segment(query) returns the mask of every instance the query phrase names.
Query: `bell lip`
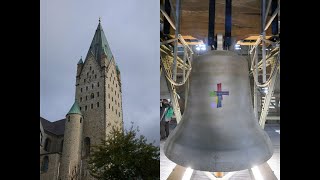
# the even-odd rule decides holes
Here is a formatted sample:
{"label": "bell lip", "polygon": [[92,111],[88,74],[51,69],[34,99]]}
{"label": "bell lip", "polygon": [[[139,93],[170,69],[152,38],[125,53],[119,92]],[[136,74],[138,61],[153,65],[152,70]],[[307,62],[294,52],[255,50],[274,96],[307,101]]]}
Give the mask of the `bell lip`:
{"label": "bell lip", "polygon": [[[170,135],[164,145],[163,151],[165,155],[168,159],[181,166],[186,167],[190,167],[191,169],[203,171],[216,172],[227,172],[238,171],[252,168],[253,167],[264,163],[269,160],[273,156],[274,150],[270,138],[266,139],[265,149],[265,153],[260,154],[256,161],[252,161],[248,152],[253,149],[259,147],[259,145],[254,145],[248,148],[247,151],[240,150],[232,151],[228,151],[229,153],[231,152],[238,155],[233,155],[236,157],[242,157],[240,158],[235,158],[234,164],[230,165],[224,165],[231,162],[221,162],[217,164],[213,162],[208,163],[211,165],[203,165],[203,162],[210,158],[210,155],[204,156],[207,158],[203,158],[203,153],[197,153],[202,155],[202,160],[194,161],[193,165],[190,165],[187,161],[183,161],[181,157],[192,157],[190,158],[197,156],[193,153],[193,149],[183,146],[179,144],[175,144],[175,149],[181,153],[175,154],[167,152],[167,142],[171,140]],[[226,153],[224,151],[220,151],[219,157],[226,157]],[[245,160],[243,160],[244,157],[246,157]],[[238,159],[242,159],[241,161]],[[173,151],[175,150],[170,150]]]}

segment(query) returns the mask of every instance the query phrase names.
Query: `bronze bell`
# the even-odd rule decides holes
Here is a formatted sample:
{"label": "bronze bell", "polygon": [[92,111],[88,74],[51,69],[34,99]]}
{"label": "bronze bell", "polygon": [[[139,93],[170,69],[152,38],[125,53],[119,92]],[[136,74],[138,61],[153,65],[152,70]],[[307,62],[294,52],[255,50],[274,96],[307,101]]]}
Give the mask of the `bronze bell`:
{"label": "bronze bell", "polygon": [[267,161],[273,155],[273,148],[269,137],[259,125],[257,121],[254,117],[249,80],[248,67],[248,63],[246,59],[230,51],[225,51],[212,51],[193,60],[187,106],[180,122],[174,130],[169,136],[164,145],[164,153],[169,159],[179,165],[197,170],[215,172],[227,172],[248,169],[255,165],[261,164]]}

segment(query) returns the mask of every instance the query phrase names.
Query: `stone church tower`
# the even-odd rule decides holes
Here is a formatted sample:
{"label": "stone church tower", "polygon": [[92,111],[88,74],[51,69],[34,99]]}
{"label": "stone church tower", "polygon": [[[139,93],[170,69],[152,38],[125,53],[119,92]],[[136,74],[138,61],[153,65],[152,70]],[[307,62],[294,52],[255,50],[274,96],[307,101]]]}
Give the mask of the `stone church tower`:
{"label": "stone church tower", "polygon": [[95,180],[90,175],[87,169],[91,146],[100,144],[101,140],[106,140],[108,135],[114,126],[123,130],[123,123],[122,104],[121,87],[120,72],[110,49],[99,19],[99,23],[88,51],[85,60],[80,59],[77,65],[75,97],[75,102],[64,119],[52,122],[40,117],[40,180],[69,180],[73,179],[88,180]]}
{"label": "stone church tower", "polygon": [[79,105],[80,110],[83,116],[82,152],[81,156],[82,176],[84,180],[91,179],[87,170],[87,164],[88,156],[90,153],[90,146],[95,145],[100,143],[102,139],[106,139],[108,134],[111,130],[113,125],[123,129],[122,103],[120,73],[120,71],[116,64],[101,25],[100,20],[84,62],[83,62],[81,58],[77,65],[76,88],[75,98]]}

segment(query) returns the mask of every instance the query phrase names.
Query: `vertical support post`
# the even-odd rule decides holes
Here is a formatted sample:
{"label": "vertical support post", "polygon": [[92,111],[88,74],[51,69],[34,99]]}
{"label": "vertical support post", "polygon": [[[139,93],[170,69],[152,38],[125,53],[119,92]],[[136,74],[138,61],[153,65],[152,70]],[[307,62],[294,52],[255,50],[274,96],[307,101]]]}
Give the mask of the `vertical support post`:
{"label": "vertical support post", "polygon": [[215,26],[215,0],[209,0],[209,13],[208,30],[208,44],[211,48],[212,51],[213,49],[214,44],[215,46],[215,34],[214,30]]}
{"label": "vertical support post", "polygon": [[263,74],[262,80],[264,84],[266,81],[266,45],[264,39],[265,41],[265,35],[266,37],[265,30],[265,25],[264,21],[266,13],[265,10],[266,12],[266,0],[261,0],[261,32],[263,37],[261,38],[263,38],[262,43],[262,62],[263,66],[262,69],[263,73],[262,76]]}
{"label": "vertical support post", "polygon": [[186,65],[187,51],[188,50],[186,46],[184,46],[184,50],[183,61],[183,81],[182,82],[186,81],[185,80],[185,73]]}
{"label": "vertical support post", "polygon": [[225,45],[228,50],[231,42],[231,35],[232,19],[232,10],[231,12],[232,6],[232,0],[226,0],[225,18]]}
{"label": "vertical support post", "polygon": [[[164,24],[163,31],[165,35],[171,34],[170,33],[170,24],[166,18],[164,20]],[[165,11],[168,15],[170,17],[171,12],[171,8],[169,0],[165,0],[165,5],[164,3],[165,7]]]}
{"label": "vertical support post", "polygon": [[[278,33],[278,15],[276,15],[276,16],[272,22],[272,35],[277,35]],[[278,4],[278,0],[272,0],[272,2],[271,7],[272,11],[271,13],[273,14],[277,8]]]}
{"label": "vertical support post", "polygon": [[[181,2],[180,0],[176,0],[176,19],[175,24],[176,28],[175,33],[175,38],[177,39],[179,34],[180,26],[180,8]],[[178,40],[176,40],[174,44],[174,60],[172,68],[172,76],[174,77],[172,77],[174,81],[176,81],[177,67],[177,60]]]}
{"label": "vertical support post", "polygon": [[[258,99],[259,101],[258,96],[258,90],[256,85],[256,81],[254,80],[253,84],[254,92],[254,114],[257,121],[258,121]],[[254,79],[258,80],[258,50],[259,49],[255,48],[254,57],[255,64],[254,68],[254,72],[256,72],[252,75],[254,75]]]}

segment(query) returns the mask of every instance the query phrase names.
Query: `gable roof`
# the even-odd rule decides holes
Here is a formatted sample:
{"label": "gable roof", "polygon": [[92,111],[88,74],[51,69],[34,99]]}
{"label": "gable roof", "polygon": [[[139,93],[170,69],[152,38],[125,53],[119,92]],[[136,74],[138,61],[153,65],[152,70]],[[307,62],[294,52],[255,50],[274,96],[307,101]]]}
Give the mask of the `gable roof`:
{"label": "gable roof", "polygon": [[45,131],[47,131],[58,136],[62,135],[64,134],[65,124],[65,120],[67,119],[63,119],[53,122],[51,122],[41,117],[40,116],[40,120]]}

